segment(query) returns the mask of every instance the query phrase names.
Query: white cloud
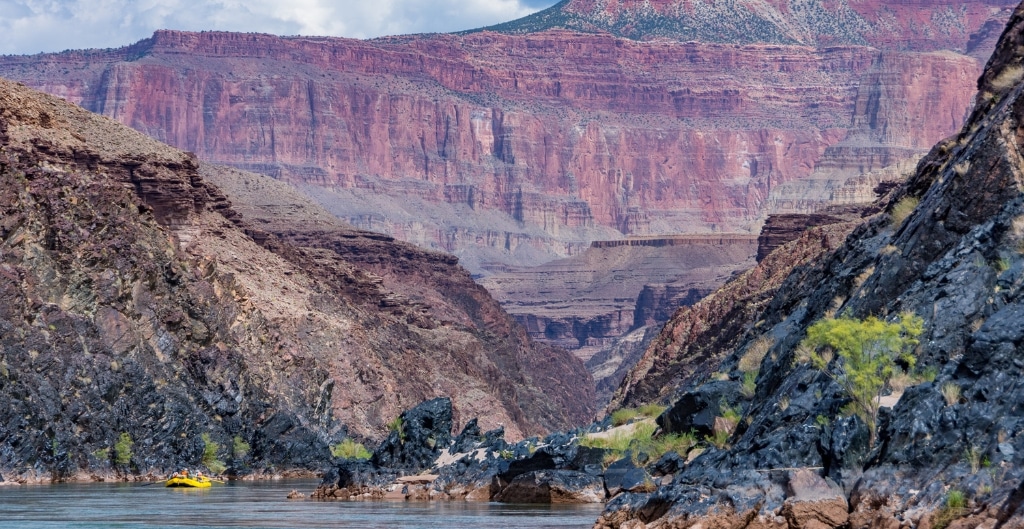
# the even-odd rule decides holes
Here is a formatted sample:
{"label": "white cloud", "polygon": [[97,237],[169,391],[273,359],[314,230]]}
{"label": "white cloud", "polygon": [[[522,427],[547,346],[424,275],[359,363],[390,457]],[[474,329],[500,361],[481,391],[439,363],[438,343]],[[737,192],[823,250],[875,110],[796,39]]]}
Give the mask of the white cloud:
{"label": "white cloud", "polygon": [[325,35],[361,38],[410,33],[455,31],[498,23],[521,17],[553,4],[557,0],[0,0],[0,54],[22,54],[55,51],[66,49],[119,47],[147,37],[158,29],[248,31],[287,35]]}

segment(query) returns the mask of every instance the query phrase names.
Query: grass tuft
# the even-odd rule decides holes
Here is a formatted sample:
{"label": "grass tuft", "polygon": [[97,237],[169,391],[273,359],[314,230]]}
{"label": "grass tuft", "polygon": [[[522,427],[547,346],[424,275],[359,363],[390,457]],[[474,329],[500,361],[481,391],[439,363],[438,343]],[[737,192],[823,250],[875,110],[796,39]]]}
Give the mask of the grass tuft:
{"label": "grass tuft", "polygon": [[334,457],[344,459],[348,459],[365,460],[369,459],[373,456],[368,449],[362,444],[357,442],[350,438],[346,438],[341,442],[331,446],[331,452]]}
{"label": "grass tuft", "polygon": [[961,388],[956,384],[952,382],[947,382],[942,384],[941,391],[947,405],[951,406],[958,403],[961,397]]}
{"label": "grass tuft", "polygon": [[895,205],[891,213],[892,225],[897,227],[903,224],[903,223],[917,207],[919,204],[919,199],[911,196],[906,196]]}

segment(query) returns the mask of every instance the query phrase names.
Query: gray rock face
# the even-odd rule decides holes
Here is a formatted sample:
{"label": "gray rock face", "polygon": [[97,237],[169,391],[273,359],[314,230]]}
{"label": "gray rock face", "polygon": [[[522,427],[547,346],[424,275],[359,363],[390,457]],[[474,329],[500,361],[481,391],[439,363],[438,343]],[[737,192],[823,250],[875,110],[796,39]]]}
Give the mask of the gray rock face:
{"label": "gray rock face", "polygon": [[[791,274],[767,307],[748,320],[738,352],[760,337],[770,336],[773,342],[758,371],[756,392],[726,448],[709,450],[679,469],[671,483],[649,494],[623,494],[611,501],[597,527],[618,527],[636,520],[659,526],[687,525],[729,511],[729,523],[746,525],[757,515],[792,528],[926,526],[964,517],[963,526],[1021,526],[1021,498],[1024,407],[1024,254],[1024,165],[1019,154],[1024,145],[1019,123],[1024,112],[1021,60],[1024,41],[1024,7],[1018,7],[979,84],[980,94],[974,113],[960,135],[936,146],[905,185],[893,193],[882,214],[866,220],[836,252]],[[907,310],[925,319],[925,329],[914,352],[916,363],[911,381],[886,388],[873,447],[864,422],[841,411],[851,400],[833,380],[799,359],[798,347],[811,323],[835,315],[857,318],[876,316],[891,321]],[[684,395],[663,425],[708,423],[701,415],[712,399],[694,397],[715,394],[721,382],[698,381],[666,391]],[[719,369],[738,383],[737,354],[732,354]],[[963,492],[967,506],[957,511],[946,504],[951,491]],[[920,202],[910,215],[897,215],[912,199]]]}

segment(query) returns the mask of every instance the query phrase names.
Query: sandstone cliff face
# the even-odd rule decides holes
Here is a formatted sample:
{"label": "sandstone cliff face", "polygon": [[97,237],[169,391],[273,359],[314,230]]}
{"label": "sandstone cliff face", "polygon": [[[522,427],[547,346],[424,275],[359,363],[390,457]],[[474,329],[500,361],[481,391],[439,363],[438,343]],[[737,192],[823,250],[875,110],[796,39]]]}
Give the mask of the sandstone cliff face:
{"label": "sandstone cliff face", "polygon": [[[450,256],[428,252],[380,235],[352,230],[311,202],[262,176],[200,166],[194,156],[158,143],[109,120],[5,80],[0,80],[0,289],[0,469],[7,480],[102,479],[197,465],[203,452],[202,433],[227,448],[236,436],[252,445],[248,454],[219,453],[238,473],[320,469],[329,458],[328,445],[348,435],[379,439],[389,419],[423,399],[451,395],[459,423],[474,417],[519,436],[578,423],[592,415],[593,385],[582,363],[563,351],[535,345]],[[118,462],[110,451],[123,432],[135,440],[129,463]],[[221,192],[208,178],[251,190]]]}
{"label": "sandstone cliff face", "polygon": [[[762,309],[740,316],[741,323],[718,315],[680,311],[620,389],[619,402],[642,401],[662,395],[683,395],[659,422],[666,427],[687,419],[686,405],[722,395],[744,415],[725,443],[684,464],[671,483],[652,493],[622,495],[611,502],[598,527],[688,527],[700,523],[750,527],[895,527],[906,524],[922,527],[1020,527],[1024,522],[1020,494],[1024,440],[1018,433],[1021,419],[1021,312],[1024,259],[1021,254],[1024,212],[1021,117],[1024,113],[1024,5],[1017,8],[978,84],[979,93],[974,112],[958,136],[940,143],[923,159],[906,185],[894,191],[882,212],[853,230],[842,245],[823,257],[793,270]],[[918,369],[931,370],[936,377],[915,378],[882,399],[877,432],[869,432],[861,418],[844,416],[840,409],[850,400],[835,381],[800,359],[797,349],[811,323],[837,314],[859,319],[872,315],[891,320],[906,310],[924,318],[925,328],[915,355]],[[820,470],[818,494],[803,495],[806,469]],[[743,371],[756,373],[756,388],[752,397],[739,396]],[[798,240],[771,253],[759,266],[807,244]],[[763,357],[758,368],[742,367],[742,359],[758,348]],[[693,308],[712,307],[715,299],[738,286],[734,282]],[[703,351],[712,362],[709,367],[686,363]],[[899,214],[911,198],[921,202],[907,217]],[[712,382],[700,370],[717,370],[720,380]],[[963,508],[947,499],[961,492]],[[643,370],[660,375],[660,382],[641,375]],[[829,487],[821,477],[833,479],[840,487]]]}
{"label": "sandstone cliff face", "polygon": [[[965,50],[939,39],[914,47],[876,42],[881,49],[851,46],[822,47],[756,43],[742,46],[701,42],[637,42],[606,35],[554,30],[524,35],[490,33],[397,37],[367,41],[324,38],[284,38],[250,34],[162,32],[125,49],[0,58],[0,73],[71,100],[210,161],[259,172],[298,184],[333,212],[351,223],[455,254],[477,274],[506,265],[531,265],[579,253],[592,241],[631,235],[755,230],[773,189],[826,170],[855,176],[919,153],[960,126],[980,68],[976,58],[945,50]],[[986,4],[970,3],[956,20],[964,35],[976,35]],[[888,22],[875,22],[871,30],[881,32]],[[1004,16],[997,8],[988,18]]]}

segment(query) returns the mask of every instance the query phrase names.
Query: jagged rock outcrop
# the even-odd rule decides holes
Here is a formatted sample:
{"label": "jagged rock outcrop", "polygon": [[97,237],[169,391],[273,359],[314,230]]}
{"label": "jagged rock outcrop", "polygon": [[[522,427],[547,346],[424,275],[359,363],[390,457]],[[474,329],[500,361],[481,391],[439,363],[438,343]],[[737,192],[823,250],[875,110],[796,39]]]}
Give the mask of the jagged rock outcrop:
{"label": "jagged rock outcrop", "polygon": [[[873,215],[833,251],[797,269],[778,287],[772,300],[760,310],[743,317],[741,340],[710,336],[722,343],[709,354],[723,359],[711,369],[738,385],[746,372],[756,373],[754,392],[740,407],[741,418],[722,444],[710,448],[685,465],[670,483],[651,493],[624,493],[610,502],[597,527],[686,527],[696,523],[759,527],[940,527],[1020,527],[1024,522],[1020,498],[1024,439],[1018,434],[1022,343],[1020,311],[1024,271],[1021,220],[1024,216],[1024,164],[1021,119],[1024,114],[1024,5],[1017,8],[980,80],[976,108],[960,134],[939,144],[922,160],[910,181],[892,194],[883,214]],[[907,388],[890,385],[891,394],[880,400],[878,428],[873,436],[864,420],[840,413],[850,399],[836,382],[801,359],[797,349],[811,323],[836,314],[858,319],[872,315],[890,319],[909,310],[926,322],[916,351],[916,369],[936,374],[909,380]],[[662,378],[663,385],[648,384],[648,395],[707,393],[706,376],[682,376]],[[837,483],[819,482],[808,489],[807,469]],[[769,344],[752,367],[749,354],[764,339]],[[761,264],[800,245],[795,241],[768,256]],[[709,328],[725,323],[718,316],[700,323]],[[693,327],[694,320],[680,320],[679,333]],[[690,352],[681,339],[675,347],[683,354]],[[641,394],[635,383],[622,394]],[[668,341],[675,340],[671,326],[664,333]]]}
{"label": "jagged rock outcrop", "polygon": [[[899,18],[877,4],[835,7],[859,19],[858,26],[812,21],[834,8],[821,1],[801,2],[772,23],[816,38],[780,38],[739,25],[731,33],[716,27],[743,14],[747,3],[692,3],[729,12],[706,12],[699,24],[711,24],[684,42],[662,40],[639,42],[596,33],[584,34],[557,29],[520,35],[486,32],[463,35],[404,36],[362,41],[343,39],[165,31],[124,49],[0,58],[0,73],[71,100],[210,161],[271,175],[300,185],[331,211],[359,227],[387,232],[400,239],[455,253],[475,274],[509,265],[532,265],[579,253],[592,241],[636,235],[757,230],[773,190],[794,181],[835,173],[840,181],[916,156],[959,127],[970,104],[981,63],[968,53],[988,52],[990,22],[1001,23],[1008,14],[1003,1],[926,2],[898,7]],[[683,4],[634,2],[564,3],[552,9],[577,13],[599,28],[605,19],[626,20],[638,9],[669,25]],[[828,37],[837,29],[851,30],[854,36]]]}
{"label": "jagged rock outcrop", "polygon": [[[844,222],[805,229],[797,240],[784,245],[757,264],[694,305],[678,310],[666,324],[616,390],[607,409],[638,406],[647,403],[671,400],[678,395],[678,389],[696,381],[704,380],[717,371],[725,355],[743,342],[745,334],[762,311],[773,302],[784,281],[798,281],[793,272],[800,273],[800,266],[812,262],[838,247],[855,226],[856,222]],[[770,345],[771,339],[765,339],[758,347]]]}
{"label": "jagged rock outcrop", "polygon": [[[0,79],[0,275],[0,448],[0,469],[8,481],[95,479],[153,473],[199,463],[208,440],[221,446],[217,454],[238,472],[316,471],[330,458],[328,445],[350,434],[375,438],[408,402],[447,393],[455,402],[456,422],[470,414],[519,436],[584,421],[592,412],[592,383],[582,364],[564,351],[534,345],[452,258],[340,225],[335,217],[265,177],[200,166],[194,156],[163,145],[112,121],[14,83]],[[240,208],[247,213],[284,209],[292,216],[247,218],[232,205],[252,196],[218,189],[205,178],[216,172],[223,181],[275,192]],[[382,277],[345,256],[354,246],[388,259],[405,277]],[[283,229],[308,222],[325,247],[302,246],[302,231]],[[346,248],[333,248],[331,238],[349,240]]]}
{"label": "jagged rock outcrop", "polygon": [[416,500],[473,500],[515,503],[602,503],[607,497],[602,461],[607,450],[580,446],[580,429],[569,433],[554,433],[542,439],[535,437],[512,444],[507,443],[501,429],[481,433],[477,419],[470,420],[461,433],[453,438],[451,428],[451,400],[433,399],[404,412],[391,435],[376,448],[369,460],[347,459],[329,467],[320,486],[311,495],[319,499],[351,499],[382,498]]}

